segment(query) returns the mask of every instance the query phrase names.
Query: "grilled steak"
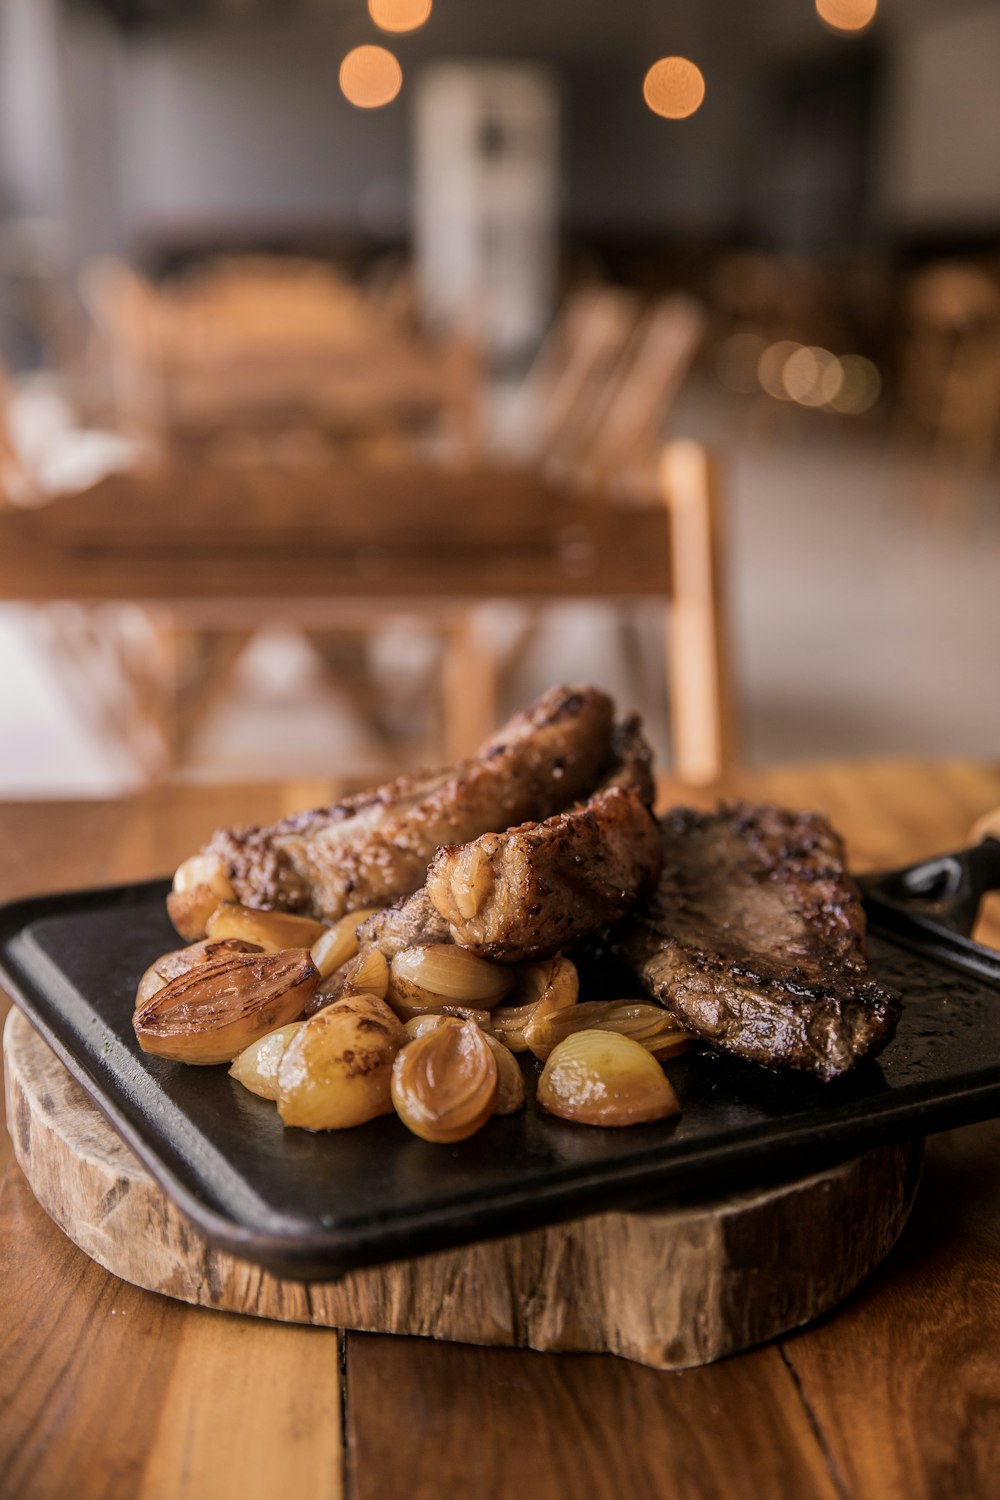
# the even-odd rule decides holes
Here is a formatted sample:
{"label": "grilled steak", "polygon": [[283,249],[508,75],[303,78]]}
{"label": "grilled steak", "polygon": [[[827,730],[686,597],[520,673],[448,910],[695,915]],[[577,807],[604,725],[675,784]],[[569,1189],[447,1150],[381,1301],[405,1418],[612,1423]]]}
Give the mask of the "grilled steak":
{"label": "grilled steak", "polygon": [[292,816],[271,827],[219,831],[205,851],[219,860],[241,902],[260,908],[303,912],[330,921],[357,907],[388,905],[422,886],[430,858],[441,843],[464,840],[526,820],[545,818],[595,786],[611,751],[613,708],[609,697],[593,688],[552,688],[532,706],[516,715],[469,760],[426,778],[405,777],[332,807]]}
{"label": "grilled steak", "polygon": [[864,952],[865,917],[857,890],[846,869],[842,842],[823,817],[766,806],[733,805],[711,815],[677,808],[662,821],[663,870],[657,890],[624,920],[614,941],[649,990],[688,1028],[718,1048],[771,1067],[808,1070],[826,1081],[840,1076],[862,1058],[879,1052],[892,1038],[899,1012],[899,997],[869,977]]}
{"label": "grilled steak", "polygon": [[650,810],[653,792],[649,750],[635,718],[616,728],[617,765],[599,790],[585,803],[546,820],[486,834],[465,846],[449,845],[439,849],[428,871],[427,892],[438,913],[448,922],[452,939],[482,956],[506,963],[552,955],[589,933],[619,919],[656,878],[661,856],[658,828]]}

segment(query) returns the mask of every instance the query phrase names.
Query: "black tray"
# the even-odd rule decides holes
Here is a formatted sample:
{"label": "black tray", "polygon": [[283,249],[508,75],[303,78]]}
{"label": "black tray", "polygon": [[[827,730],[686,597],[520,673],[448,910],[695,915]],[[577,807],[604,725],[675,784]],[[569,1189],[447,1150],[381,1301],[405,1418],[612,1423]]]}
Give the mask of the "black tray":
{"label": "black tray", "polygon": [[[1000,1114],[1000,957],[965,938],[983,892],[1000,884],[1000,842],[988,840],[973,850],[865,882],[871,923],[870,958],[875,975],[905,994],[898,1036],[882,1056],[834,1085],[778,1074],[705,1051],[684,1055],[666,1066],[684,1107],[680,1119],[622,1130],[585,1129],[535,1112],[531,1086],[526,1112],[496,1119],[470,1140],[448,1147],[425,1144],[389,1115],[353,1131],[318,1135],[283,1129],[274,1107],[231,1081],[224,1067],[195,1069],[145,1055],[130,1027],[135,987],[149,961],[178,943],[164,910],[167,881],[29,899],[0,908],[0,973],[9,992],[164,1189],[213,1243],[287,1277],[328,1280],[355,1268],[608,1209],[679,1200],[710,1190],[739,1188],[799,1168],[812,1169],[856,1150]],[[523,1066],[535,1075],[541,1067],[528,1057]]]}

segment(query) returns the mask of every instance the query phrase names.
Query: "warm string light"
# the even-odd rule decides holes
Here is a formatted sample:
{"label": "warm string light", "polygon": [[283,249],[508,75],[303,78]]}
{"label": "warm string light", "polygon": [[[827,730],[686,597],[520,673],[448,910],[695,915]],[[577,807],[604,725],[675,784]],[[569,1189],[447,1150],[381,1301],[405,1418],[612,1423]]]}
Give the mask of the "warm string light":
{"label": "warm string light", "polygon": [[688,59],[676,56],[662,58],[652,65],[646,74],[643,86],[643,95],[646,103],[653,112],[668,119],[684,119],[694,114],[701,105],[705,95],[705,81],[700,69]]}
{"label": "warm string light", "polygon": [[817,15],[831,28],[842,31],[859,31],[868,27],[876,15],[878,0],[815,0]]}
{"label": "warm string light", "polygon": [[432,0],[368,0],[368,8],[370,16],[375,25],[384,31],[392,33],[404,33],[416,30],[428,20],[432,9]]}
{"label": "warm string light", "polygon": [[402,85],[402,70],[396,57],[385,48],[374,45],[361,45],[349,51],[341,63],[339,81],[342,92],[349,102],[359,108],[370,109],[385,106],[398,96]]}

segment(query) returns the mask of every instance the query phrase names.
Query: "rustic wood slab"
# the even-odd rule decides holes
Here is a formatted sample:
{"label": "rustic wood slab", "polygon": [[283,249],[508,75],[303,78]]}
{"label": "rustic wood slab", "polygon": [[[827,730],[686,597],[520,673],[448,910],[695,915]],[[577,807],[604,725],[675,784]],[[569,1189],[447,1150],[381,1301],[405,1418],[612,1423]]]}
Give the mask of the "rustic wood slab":
{"label": "rustic wood slab", "polygon": [[678,1207],[602,1215],[354,1273],[335,1283],[309,1285],[282,1280],[210,1246],[151,1178],[26,1020],[12,1012],[4,1034],[9,1118],[16,1157],[41,1205],[78,1246],[105,1268],[131,1284],[204,1306],[288,1322],[401,1334],[417,1334],[475,1344],[569,1351],[610,1351],[662,1370],[705,1365],[806,1323],[841,1302],[888,1252],[909,1216],[919,1176],[920,1144],[882,1148],[801,1179]]}

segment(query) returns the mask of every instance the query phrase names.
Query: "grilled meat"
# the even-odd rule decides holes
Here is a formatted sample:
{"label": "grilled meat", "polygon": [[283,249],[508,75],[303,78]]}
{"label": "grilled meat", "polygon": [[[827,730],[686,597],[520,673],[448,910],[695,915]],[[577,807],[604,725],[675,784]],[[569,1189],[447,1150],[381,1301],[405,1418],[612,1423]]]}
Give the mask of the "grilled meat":
{"label": "grilled meat", "polygon": [[773,1067],[810,1071],[826,1081],[842,1075],[863,1057],[878,1053],[892,1038],[899,1012],[899,997],[869,977],[864,950],[865,918],[857,889],[847,872],[842,841],[823,817],[766,806],[733,805],[711,815],[677,808],[662,821],[663,870],[657,890],[628,916],[615,937],[617,946],[650,991],[688,1028],[721,1050]]}
{"label": "grilled meat", "polygon": [[624,719],[616,720],[613,728],[609,768],[597,791],[619,787],[625,790],[633,790],[647,807],[652,809],[656,794],[655,781],[652,768],[653,752],[642,731],[641,718],[633,714]]}
{"label": "grilled meat", "polygon": [[616,728],[617,764],[600,789],[582,805],[538,823],[523,824],[501,833],[490,832],[463,846],[449,845],[439,849],[428,871],[427,892],[435,909],[448,922],[452,938],[481,956],[508,963],[552,955],[594,930],[617,920],[656,879],[661,857],[658,828],[650,810],[653,792],[649,750],[635,718]]}
{"label": "grilled meat", "polygon": [[287,818],[272,827],[219,831],[205,851],[219,861],[241,902],[261,908],[301,912],[331,921],[352,909],[389,904],[421,887],[434,849],[446,841],[462,841],[530,819],[543,819],[589,790],[599,777],[611,751],[613,705],[608,697],[595,689],[558,687],[512,718],[471,760],[424,778],[405,777],[336,805]]}
{"label": "grilled meat", "polygon": [[412,895],[370,917],[359,927],[357,935],[360,948],[377,947],[388,960],[407,947],[451,942],[449,925],[433,906],[424,886]]}

